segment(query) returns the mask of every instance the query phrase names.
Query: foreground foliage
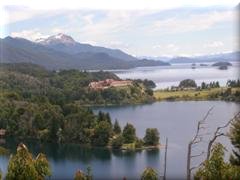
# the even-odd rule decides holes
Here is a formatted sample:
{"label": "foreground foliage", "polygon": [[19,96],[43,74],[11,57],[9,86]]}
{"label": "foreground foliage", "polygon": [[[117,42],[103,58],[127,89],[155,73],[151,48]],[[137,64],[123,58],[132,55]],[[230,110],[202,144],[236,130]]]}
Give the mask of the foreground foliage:
{"label": "foreground foliage", "polygon": [[240,118],[238,118],[240,117],[236,118],[231,127],[230,132],[230,139],[233,146],[234,146],[233,153],[230,158],[230,162],[234,165],[240,166]]}
{"label": "foreground foliage", "polygon": [[152,168],[149,167],[145,169],[141,176],[141,180],[157,180],[158,179],[158,175],[156,171]]}
{"label": "foreground foliage", "polygon": [[9,180],[17,179],[22,180],[26,179],[31,180],[35,180],[37,179],[42,180],[46,177],[51,175],[50,166],[44,154],[39,154],[35,160],[32,155],[24,144],[20,144],[17,148],[17,152],[16,154],[11,156],[9,163],[7,172],[6,179]]}
{"label": "foreground foliage", "polygon": [[240,179],[240,167],[238,166],[234,166],[224,161],[224,148],[222,144],[219,143],[215,145],[212,150],[210,159],[204,162],[203,166],[200,167],[196,173],[194,177],[194,179],[198,180],[216,180],[235,179]]}

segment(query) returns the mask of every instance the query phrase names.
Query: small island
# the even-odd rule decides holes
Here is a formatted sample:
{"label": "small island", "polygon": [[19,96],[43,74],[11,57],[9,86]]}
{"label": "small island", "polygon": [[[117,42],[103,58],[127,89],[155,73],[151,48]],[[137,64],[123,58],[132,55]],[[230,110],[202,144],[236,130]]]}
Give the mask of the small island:
{"label": "small island", "polygon": [[227,70],[229,66],[231,66],[233,65],[229,62],[219,62],[212,64],[212,66],[218,67],[219,70]]}

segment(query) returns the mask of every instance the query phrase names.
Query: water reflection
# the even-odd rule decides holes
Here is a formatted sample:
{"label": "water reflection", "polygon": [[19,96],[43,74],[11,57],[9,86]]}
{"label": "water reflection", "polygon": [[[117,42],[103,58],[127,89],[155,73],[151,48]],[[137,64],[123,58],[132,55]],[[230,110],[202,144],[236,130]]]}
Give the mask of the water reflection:
{"label": "water reflection", "polygon": [[[45,143],[39,141],[33,140],[24,140],[22,141],[11,138],[7,138],[2,146],[10,150],[11,153],[16,153],[16,148],[19,143],[22,142],[26,144],[30,152],[31,152],[36,156],[40,151],[46,154],[51,164],[53,174],[52,178],[72,178],[75,171],[79,168],[85,170],[90,165],[93,171],[95,177],[106,178],[113,178],[117,179],[125,176],[129,178],[133,178],[138,177],[146,166],[160,167],[160,150],[148,150],[128,151],[118,150],[114,149],[112,150],[105,148],[94,148],[83,146],[76,144],[67,144]],[[5,174],[6,173],[9,156],[0,156],[1,164],[1,168]]]}

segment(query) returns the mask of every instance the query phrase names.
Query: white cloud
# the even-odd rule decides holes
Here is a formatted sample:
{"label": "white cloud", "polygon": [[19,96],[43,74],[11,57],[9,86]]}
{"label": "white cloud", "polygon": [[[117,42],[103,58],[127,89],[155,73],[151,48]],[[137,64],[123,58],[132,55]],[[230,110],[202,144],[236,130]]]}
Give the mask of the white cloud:
{"label": "white cloud", "polygon": [[169,49],[174,50],[172,51],[176,51],[180,49],[179,48],[177,45],[173,44],[168,44],[166,47]]}
{"label": "white cloud", "polygon": [[194,14],[189,16],[185,18],[173,17],[163,20],[159,20],[154,22],[153,25],[153,31],[162,31],[166,33],[176,33],[181,32],[196,31],[208,29],[215,25],[219,23],[226,22],[226,21],[237,22],[236,18],[237,18],[236,12],[234,11],[227,11],[219,12],[215,11],[215,12],[200,14]]}
{"label": "white cloud", "polygon": [[163,47],[162,45],[158,44],[155,45],[151,48],[155,49],[159,49]]}
{"label": "white cloud", "polygon": [[111,0],[113,1],[107,0],[71,0],[71,2],[68,1],[70,0],[50,0],[52,1],[46,0],[37,1],[29,0],[1,0],[2,5],[18,5],[30,7],[36,9],[79,9],[77,8],[92,9],[129,9],[133,10],[138,9],[167,9],[180,7],[185,6],[195,6],[202,7],[219,5],[222,6],[233,6],[238,4],[240,0],[193,0],[195,1],[183,0],[179,1],[173,0],[167,0],[169,1],[161,0],[125,0],[121,0],[117,1]]}
{"label": "white cloud", "polygon": [[97,42],[93,40],[85,40],[87,41],[83,41],[80,43],[87,44],[92,44],[90,45],[98,46],[99,45],[98,42]]}
{"label": "white cloud", "polygon": [[215,41],[210,43],[204,44],[204,48],[217,48],[225,46],[223,45],[225,44],[221,41]]}
{"label": "white cloud", "polygon": [[27,39],[33,41],[40,38],[45,38],[49,36],[50,35],[42,34],[38,29],[34,29],[32,30],[25,30],[18,32],[12,32],[11,35],[13,37],[19,37]]}
{"label": "white cloud", "polygon": [[54,28],[50,31],[54,34],[62,33],[66,33],[66,29],[62,28],[54,27],[56,28]]}

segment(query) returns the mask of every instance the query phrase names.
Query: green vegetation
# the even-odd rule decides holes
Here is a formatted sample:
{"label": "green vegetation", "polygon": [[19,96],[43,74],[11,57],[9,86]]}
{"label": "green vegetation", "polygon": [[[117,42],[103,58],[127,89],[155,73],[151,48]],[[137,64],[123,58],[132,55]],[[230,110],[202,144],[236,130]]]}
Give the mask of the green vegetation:
{"label": "green vegetation", "polygon": [[159,90],[154,92],[154,95],[157,100],[217,100],[234,101],[239,102],[240,100],[240,88],[230,88],[224,87],[222,88],[216,88],[206,89],[200,90],[202,89],[190,90],[179,90],[175,91],[169,90]]}
{"label": "green vegetation", "polygon": [[[109,79],[113,79],[120,80],[117,76],[109,72],[83,72],[75,70],[65,70],[58,72],[48,71],[41,67],[33,64],[20,63],[18,64],[1,64],[0,69],[0,129],[6,130],[6,136],[11,136],[19,138],[31,138],[38,139],[42,141],[49,141],[63,143],[76,143],[97,146],[109,146],[110,141],[113,137],[121,134],[121,129],[117,121],[113,126],[109,115],[101,112],[96,116],[88,106],[89,105],[120,104],[148,102],[154,99],[152,95],[149,95],[149,87],[145,87],[144,83],[152,85],[150,81],[144,80],[144,82],[138,80],[133,81],[133,85],[122,87],[115,87],[103,90],[90,90],[88,86],[91,81],[95,81]],[[129,141],[134,142],[135,139],[129,135],[130,139],[126,140],[128,131],[123,133],[124,141]],[[117,138],[113,144],[117,145],[121,142],[121,138]]]}
{"label": "green vegetation", "polygon": [[141,176],[141,180],[157,180],[158,179],[158,175],[156,171],[152,168],[149,167],[145,169]]}
{"label": "green vegetation", "polygon": [[159,138],[159,133],[157,129],[155,128],[148,128],[147,127],[146,132],[144,139],[145,145],[154,146],[158,145],[160,137]]}
{"label": "green vegetation", "polygon": [[120,134],[121,132],[121,128],[117,120],[116,120],[113,127],[113,132],[116,134]]}
{"label": "green vegetation", "polygon": [[106,146],[108,144],[109,140],[109,139],[111,136],[112,131],[111,124],[110,124],[106,121],[102,121],[100,122],[99,122],[94,131],[93,142],[94,145],[101,146]]}
{"label": "green vegetation", "polygon": [[141,83],[146,87],[149,89],[152,89],[156,87],[156,84],[151,80],[146,79],[142,80],[140,79],[136,79],[138,80],[134,80],[136,81],[134,82]]}
{"label": "green vegetation", "polygon": [[127,123],[123,129],[122,133],[115,133],[111,141],[111,145],[112,147],[117,149],[132,150],[139,149],[156,148],[159,144],[159,133],[157,129],[155,128],[150,128],[146,129],[146,133],[144,139],[141,139],[136,136],[136,131],[133,125],[128,123]]}
{"label": "green vegetation", "polygon": [[220,88],[219,82],[217,80],[216,82],[214,81],[212,82],[211,82],[208,84],[204,82],[201,83],[201,90],[206,89],[216,88]]}
{"label": "green vegetation", "polygon": [[42,180],[51,175],[50,166],[47,159],[44,154],[40,154],[34,159],[32,155],[24,144],[20,144],[17,149],[17,153],[15,155],[11,156],[9,163],[7,172],[6,176],[6,180],[21,179],[37,180],[36,179]]}
{"label": "green vegetation", "polygon": [[202,82],[200,87],[189,87],[194,85],[196,83],[192,80],[189,79],[181,81],[178,87],[171,87],[170,89],[160,90],[154,92],[154,95],[157,100],[217,100],[232,101],[239,102],[240,100],[240,80],[228,80],[226,84],[226,87],[220,87],[219,83],[218,81],[214,81],[209,83]]}
{"label": "green vegetation", "polygon": [[208,179],[215,180],[236,179],[240,179],[240,168],[239,166],[235,166],[225,162],[224,159],[224,149],[223,145],[218,143],[218,144],[215,145],[212,150],[210,159],[204,162],[203,166],[200,167],[196,173],[194,177],[194,179],[199,180],[210,180]]}
{"label": "green vegetation", "polygon": [[74,70],[63,70],[59,72],[49,71],[37,65],[22,63],[17,64],[1,64],[0,71],[0,86],[1,92],[0,96],[25,101],[37,103],[40,102],[48,102],[52,104],[61,106],[68,103],[77,103],[81,105],[101,105],[124,104],[131,104],[149,102],[153,101],[154,97],[149,92],[148,86],[145,86],[144,82],[134,81],[133,85],[122,87],[113,87],[102,90],[90,90],[88,86],[90,82],[108,79],[120,80],[114,73],[100,71],[98,72],[90,72]]}
{"label": "green vegetation", "polygon": [[197,85],[195,81],[191,79],[186,79],[184,80],[183,80],[179,83],[179,87],[182,88],[193,88],[197,87]]}
{"label": "green vegetation", "polygon": [[3,147],[0,146],[0,157],[1,155],[5,155],[9,154],[9,151]]}
{"label": "green vegetation", "polygon": [[116,149],[119,149],[123,146],[124,140],[122,136],[123,135],[120,135],[116,137],[112,140],[112,147]]}
{"label": "green vegetation", "polygon": [[238,117],[233,123],[230,130],[230,139],[233,146],[234,146],[233,153],[230,158],[230,160],[231,164],[235,165],[240,166],[240,118]]}
{"label": "green vegetation", "polygon": [[122,134],[124,143],[129,144],[129,143],[133,143],[135,141],[136,137],[136,131],[133,125],[128,123],[127,123],[123,130],[123,133]]}

